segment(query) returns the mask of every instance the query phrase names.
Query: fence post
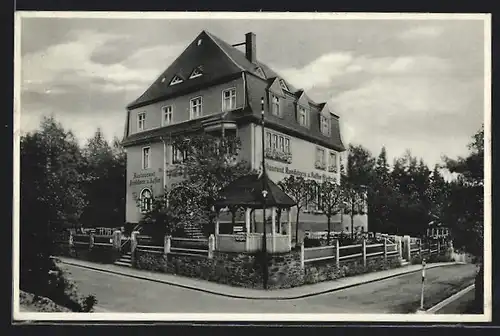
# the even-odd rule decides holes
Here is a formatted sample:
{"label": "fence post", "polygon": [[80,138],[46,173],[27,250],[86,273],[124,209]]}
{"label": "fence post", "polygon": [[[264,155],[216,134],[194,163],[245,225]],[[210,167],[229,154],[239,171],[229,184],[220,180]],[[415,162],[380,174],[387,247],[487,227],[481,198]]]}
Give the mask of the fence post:
{"label": "fence post", "polygon": [[89,249],[91,250],[93,248],[94,244],[94,233],[92,233],[88,236],[90,237],[89,240]]}
{"label": "fence post", "polygon": [[440,242],[438,238],[437,243],[437,254],[439,257],[440,253]]}
{"label": "fence post", "polygon": [[366,254],[366,239],[363,238],[362,243],[362,252],[363,266],[366,267],[366,263],[367,259]]}
{"label": "fence post", "polygon": [[411,259],[411,240],[410,236],[406,235],[404,236],[405,246],[405,252],[404,256],[407,261],[410,261]]}
{"label": "fence post", "polygon": [[418,239],[419,256],[422,260],[423,257],[422,252],[422,240],[420,239]]}
{"label": "fence post", "polygon": [[383,252],[384,261],[387,262],[387,238],[384,238],[384,243],[383,241],[384,247],[383,245],[383,250],[384,254]]}
{"label": "fence post", "polygon": [[397,244],[398,244],[397,246],[399,254],[399,259],[401,260],[403,259],[402,242],[402,238],[399,236],[397,236]]}
{"label": "fence post", "polygon": [[340,255],[339,250],[340,252],[339,245],[339,241],[337,238],[335,241],[335,263],[337,268],[341,267],[340,266]]}
{"label": "fence post", "polygon": [[211,259],[213,258],[213,253],[215,249],[215,236],[212,234],[211,234],[208,239],[208,258]]}
{"label": "fence post", "polygon": [[166,235],[165,237],[164,235],[164,254],[166,255],[170,253],[171,247],[171,237],[170,235]]}
{"label": "fence post", "polygon": [[117,230],[113,232],[113,240],[114,248],[118,250],[121,248],[121,231]]}
{"label": "fence post", "polygon": [[135,252],[137,245],[137,238],[136,236],[140,233],[137,231],[133,231],[131,234],[131,243],[130,241],[131,247],[131,255],[132,265],[135,265]]}
{"label": "fence post", "polygon": [[303,242],[300,246],[301,263],[301,267],[304,268],[304,246]]}
{"label": "fence post", "polygon": [[69,247],[72,248],[74,244],[73,235],[73,234],[71,231],[69,234],[69,240],[68,244],[69,242]]}

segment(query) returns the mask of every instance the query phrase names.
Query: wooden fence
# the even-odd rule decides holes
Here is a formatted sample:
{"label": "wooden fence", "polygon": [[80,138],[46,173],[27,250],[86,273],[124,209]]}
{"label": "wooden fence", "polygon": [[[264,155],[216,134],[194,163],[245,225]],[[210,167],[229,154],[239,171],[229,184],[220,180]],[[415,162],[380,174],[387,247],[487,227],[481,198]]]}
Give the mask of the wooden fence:
{"label": "wooden fence", "polygon": [[399,253],[396,243],[390,243],[386,240],[382,243],[370,244],[366,244],[366,240],[363,240],[361,244],[340,246],[338,240],[334,240],[334,245],[308,248],[301,247],[301,260],[302,264],[334,259],[337,266],[339,266],[341,261],[358,258],[362,259],[365,265],[367,258],[379,256],[387,257]]}
{"label": "wooden fence", "polygon": [[138,235],[136,238],[137,243],[134,250],[160,254],[170,254],[203,257],[209,257],[212,252],[209,247],[209,239],[197,239],[174,237],[166,236],[162,245],[157,242],[154,242],[150,236]]}

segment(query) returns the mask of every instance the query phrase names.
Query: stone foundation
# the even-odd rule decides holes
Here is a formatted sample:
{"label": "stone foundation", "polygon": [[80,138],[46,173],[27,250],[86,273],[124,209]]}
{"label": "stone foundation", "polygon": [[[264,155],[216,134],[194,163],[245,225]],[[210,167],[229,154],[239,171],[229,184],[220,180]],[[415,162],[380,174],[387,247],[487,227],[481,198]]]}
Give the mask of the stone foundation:
{"label": "stone foundation", "polygon": [[[163,272],[196,278],[236,286],[248,288],[263,288],[263,273],[262,268],[263,262],[261,254],[228,253],[215,251],[212,259],[202,256],[187,256],[171,254],[166,255],[143,251],[135,251],[134,266],[140,269]],[[300,255],[297,251],[291,253],[268,256],[268,289],[290,288],[303,285],[304,272],[301,267]]]}
{"label": "stone foundation", "polygon": [[336,266],[333,260],[328,260],[310,263],[306,263],[304,268],[305,272],[304,281],[305,284],[311,284],[351,276],[367,273],[390,269],[401,267],[398,256],[394,256],[388,257],[386,261],[381,257],[376,257],[371,257],[367,259],[366,266],[364,266],[361,259],[345,260],[340,261],[339,267]]}

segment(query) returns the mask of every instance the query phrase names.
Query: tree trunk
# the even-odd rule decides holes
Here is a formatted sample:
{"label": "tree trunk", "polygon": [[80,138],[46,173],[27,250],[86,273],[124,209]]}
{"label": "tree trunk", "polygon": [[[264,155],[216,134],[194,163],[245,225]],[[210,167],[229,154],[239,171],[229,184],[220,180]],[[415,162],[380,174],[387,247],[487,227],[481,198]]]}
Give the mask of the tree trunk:
{"label": "tree trunk", "polygon": [[351,215],[350,213],[351,219],[351,235],[353,239],[354,237],[354,206],[352,206],[351,211]]}
{"label": "tree trunk", "polygon": [[330,244],[330,240],[331,228],[331,217],[329,216],[327,216],[328,231],[327,240],[327,246],[331,245]]}
{"label": "tree trunk", "polygon": [[299,242],[298,237],[298,231],[299,219],[300,209],[301,208],[297,207],[296,220],[296,226],[295,230],[296,236],[296,246]]}

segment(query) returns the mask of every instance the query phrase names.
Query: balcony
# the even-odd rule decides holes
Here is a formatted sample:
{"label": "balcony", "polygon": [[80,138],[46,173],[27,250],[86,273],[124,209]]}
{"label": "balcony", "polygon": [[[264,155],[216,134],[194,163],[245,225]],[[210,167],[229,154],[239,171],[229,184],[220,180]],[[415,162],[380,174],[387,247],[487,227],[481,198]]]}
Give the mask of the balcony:
{"label": "balcony", "polygon": [[292,161],[292,157],[291,153],[288,153],[276,150],[277,149],[266,148],[265,153],[265,157],[270,159],[273,160],[281,162],[290,164]]}

